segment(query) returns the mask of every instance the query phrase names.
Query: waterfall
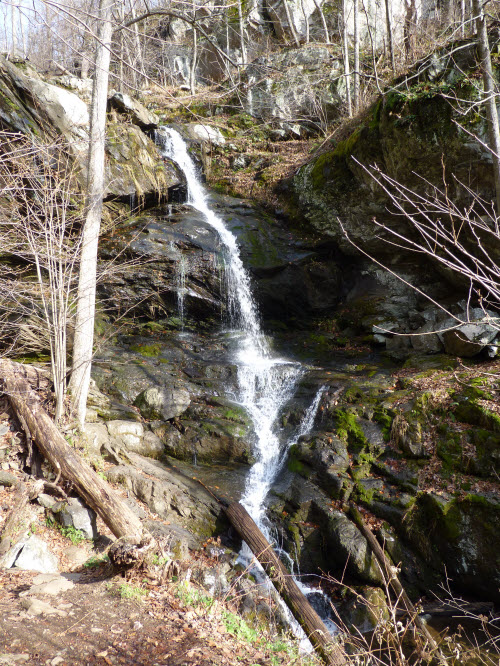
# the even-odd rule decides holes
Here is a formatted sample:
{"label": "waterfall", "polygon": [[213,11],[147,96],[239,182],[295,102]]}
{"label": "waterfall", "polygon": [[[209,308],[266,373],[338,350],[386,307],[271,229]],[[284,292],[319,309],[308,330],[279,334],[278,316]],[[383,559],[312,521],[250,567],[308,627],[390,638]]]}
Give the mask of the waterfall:
{"label": "waterfall", "polygon": [[[235,399],[247,410],[253,424],[255,462],[248,475],[243,496],[240,500],[267,538],[272,542],[271,527],[265,519],[265,500],[285,460],[288,447],[311,430],[323,390],[319,390],[305,415],[294,437],[288,442],[283,443],[279,436],[279,417],[282,409],[293,395],[297,383],[304,371],[300,364],[279,357],[273,354],[262,331],[257,307],[253,298],[249,276],[242,263],[235,236],[225,226],[221,218],[210,209],[205,191],[197,175],[195,166],[180,135],[173,129],[163,127],[157,130],[156,140],[162,151],[163,156],[174,161],[184,173],[188,189],[188,203],[201,213],[209,225],[218,232],[224,254],[231,322],[236,342],[236,348],[233,359],[237,367],[238,392]],[[241,557],[248,562],[252,559],[249,549],[244,546]]]}
{"label": "waterfall", "polygon": [[246,409],[252,420],[255,440],[254,447],[256,462],[251,468],[241,502],[266,535],[270,535],[264,519],[264,501],[278,473],[282,460],[283,447],[277,431],[279,413],[294,393],[295,386],[303,371],[300,364],[283,359],[273,355],[261,327],[257,308],[253,298],[249,276],[242,263],[235,236],[225,226],[221,218],[209,207],[206,193],[197,175],[195,166],[187,150],[185,142],[175,130],[162,127],[157,132],[157,141],[161,148],[164,156],[174,161],[184,173],[188,188],[188,203],[203,215],[207,223],[217,231],[224,251],[228,284],[229,306],[232,327],[235,331],[237,346],[234,360],[237,367],[238,393],[236,399]]}

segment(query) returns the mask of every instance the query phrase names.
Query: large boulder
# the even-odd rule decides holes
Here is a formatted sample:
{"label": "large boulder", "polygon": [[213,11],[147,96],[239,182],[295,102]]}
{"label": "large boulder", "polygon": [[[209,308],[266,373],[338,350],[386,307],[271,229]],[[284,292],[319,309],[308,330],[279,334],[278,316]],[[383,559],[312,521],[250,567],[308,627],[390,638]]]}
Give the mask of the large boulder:
{"label": "large boulder", "polygon": [[469,494],[459,498],[449,498],[445,494],[421,493],[407,513],[406,519],[400,525],[405,536],[419,553],[444,576],[451,576],[454,586],[477,596],[497,602],[500,600],[500,551],[496,529],[500,516],[500,506],[497,498],[484,495]]}
{"label": "large boulder", "polygon": [[324,115],[331,119],[338,116],[345,96],[345,86],[342,70],[341,52],[337,46],[318,45],[307,45],[300,49],[282,50],[276,53],[260,57],[246,67],[242,75],[246,84],[245,109],[250,115],[267,120],[295,122],[298,117],[315,123],[320,122]]}
{"label": "large boulder", "polygon": [[[87,103],[77,96],[78,88],[73,92],[63,87],[46,82],[26,63],[13,64],[0,56],[0,128],[38,137],[46,137],[50,142],[62,136],[67,142],[76,163],[75,174],[81,186],[85,186],[87,161],[89,116]],[[136,125],[125,125],[116,121],[110,121],[107,126],[105,188],[105,197],[125,199],[129,203],[133,201],[134,205],[149,198],[157,201],[160,196],[166,196],[170,188],[179,186],[181,182],[177,169],[170,163],[165,163],[153,141]],[[128,113],[132,114],[132,106],[136,122],[142,121],[142,127],[149,127],[152,120],[149,113],[128,97]],[[82,88],[86,97],[86,89]]]}
{"label": "large boulder", "polygon": [[120,465],[107,470],[107,476],[110,481],[121,484],[149,507],[152,512],[173,525],[188,529],[198,537],[212,536],[222,527],[227,525],[221,506],[202,485],[173,467],[153,462],[132,452],[130,455],[135,467]]}
{"label": "large boulder", "polygon": [[159,419],[165,421],[179,416],[186,410],[190,403],[190,397],[189,392],[184,389],[177,389],[173,387],[158,387],[154,386],[148,388],[137,396],[134,404],[138,407],[144,417],[152,420]]}
{"label": "large boulder", "polygon": [[46,541],[35,535],[31,535],[24,538],[17,542],[4,557],[2,560],[2,566],[9,568],[14,566],[20,569],[32,571],[37,571],[41,573],[57,573],[59,569],[58,557],[51,551]]}
{"label": "large boulder", "polygon": [[[447,183],[446,195],[457,209],[467,210],[472,204],[471,191],[476,192],[480,200],[491,201],[495,196],[491,154],[468,134],[469,130],[483,141],[487,141],[486,122],[480,118],[473,121],[456,110],[442,90],[455,91],[462,99],[465,95],[473,102],[478,100],[479,90],[468,82],[463,89],[463,76],[466,71],[472,79],[478,74],[476,43],[472,41],[464,43],[458,52],[454,53],[441,49],[424,61],[404,79],[397,81],[391,90],[376,101],[362,124],[346,139],[314,158],[297,172],[290,185],[295,195],[296,211],[302,215],[320,232],[332,237],[345,254],[359,257],[359,273],[354,286],[373,314],[371,324],[376,324],[376,318],[396,317],[399,325],[396,332],[428,333],[425,318],[418,315],[426,306],[422,291],[438,302],[450,302],[450,296],[462,288],[465,295],[470,283],[437,262],[405,249],[405,238],[419,240],[419,236],[408,219],[397,210],[386,189],[378,186],[376,167],[417,196],[434,194],[429,184],[441,185],[445,171]],[[472,254],[479,248],[477,239],[464,223],[460,230],[460,240]],[[437,352],[444,341],[431,338],[429,343],[422,336],[414,342],[432,353]],[[493,261],[500,259],[500,243],[491,235],[488,241],[488,251]],[[381,263],[377,266],[360,257],[360,250]],[[448,345],[456,354],[455,335],[449,335]],[[410,284],[422,290],[412,295]],[[396,353],[403,357],[406,352],[399,348]],[[399,235],[399,241],[391,234],[391,230]],[[397,300],[393,289],[400,291]],[[460,127],[460,123],[465,124],[465,132]]]}

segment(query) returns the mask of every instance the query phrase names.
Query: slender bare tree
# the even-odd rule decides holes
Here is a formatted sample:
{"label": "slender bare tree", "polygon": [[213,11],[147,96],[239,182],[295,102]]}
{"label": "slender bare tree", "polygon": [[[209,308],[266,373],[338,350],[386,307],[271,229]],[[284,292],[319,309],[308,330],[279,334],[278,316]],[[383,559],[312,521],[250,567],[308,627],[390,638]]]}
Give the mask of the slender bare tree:
{"label": "slender bare tree", "polygon": [[392,24],[391,5],[390,0],[385,0],[386,29],[387,40],[389,56],[393,73],[395,73],[396,69],[394,48],[393,29]]}
{"label": "slender bare tree", "polygon": [[342,38],[343,50],[344,70],[344,74],[346,89],[346,102],[348,115],[352,116],[351,80],[351,76],[349,58],[349,49],[348,26],[348,17],[347,0],[342,0]]}
{"label": "slender bare tree", "polygon": [[477,37],[484,91],[483,94],[487,117],[490,147],[493,159],[493,166],[495,178],[495,182],[497,206],[497,215],[500,216],[500,133],[498,113],[496,104],[497,94],[496,83],[494,78],[488,36],[486,18],[484,10],[485,0],[473,0],[473,9],[477,27]]}
{"label": "slender bare tree", "polygon": [[354,61],[353,84],[353,102],[355,111],[359,110],[360,102],[360,47],[359,24],[359,0],[353,0],[353,19],[354,23],[353,40]]}
{"label": "slender bare tree", "polygon": [[100,0],[98,28],[96,42],[95,70],[92,97],[86,199],[86,218],[83,231],[78,289],[72,373],[70,385],[76,417],[80,425],[84,427],[93,351],[98,245],[104,190],[104,165],[105,143],[106,111],[112,35],[112,0]]}

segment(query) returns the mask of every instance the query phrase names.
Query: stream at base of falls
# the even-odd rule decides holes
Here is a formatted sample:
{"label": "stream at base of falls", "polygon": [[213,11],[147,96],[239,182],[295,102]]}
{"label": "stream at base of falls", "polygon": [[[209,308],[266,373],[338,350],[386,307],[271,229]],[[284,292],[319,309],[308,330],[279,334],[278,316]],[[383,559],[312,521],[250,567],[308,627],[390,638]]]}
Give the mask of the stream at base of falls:
{"label": "stream at base of falls", "polygon": [[[257,306],[253,297],[249,275],[243,265],[235,236],[225,226],[223,220],[210,208],[207,195],[198,177],[194,163],[181,136],[173,129],[162,127],[156,131],[156,140],[164,157],[174,161],[185,175],[188,192],[188,203],[204,217],[206,224],[216,231],[219,237],[225,270],[227,307],[229,315],[229,330],[225,333],[230,337],[237,373],[236,391],[230,397],[247,411],[253,425],[253,447],[255,459],[246,479],[243,495],[240,500],[269,541],[274,542],[272,525],[265,516],[265,500],[286,460],[288,449],[311,430],[324,388],[320,387],[292,436],[284,441],[280,431],[280,418],[283,409],[293,396],[298,382],[308,370],[299,363],[276,355],[261,328]],[[251,566],[252,555],[245,543],[240,554],[240,559],[245,566]],[[292,629],[299,635],[302,631],[291,618]],[[324,617],[331,630],[335,630],[335,624]],[[305,593],[314,592],[298,582]],[[288,556],[289,564],[293,569],[293,564]]]}

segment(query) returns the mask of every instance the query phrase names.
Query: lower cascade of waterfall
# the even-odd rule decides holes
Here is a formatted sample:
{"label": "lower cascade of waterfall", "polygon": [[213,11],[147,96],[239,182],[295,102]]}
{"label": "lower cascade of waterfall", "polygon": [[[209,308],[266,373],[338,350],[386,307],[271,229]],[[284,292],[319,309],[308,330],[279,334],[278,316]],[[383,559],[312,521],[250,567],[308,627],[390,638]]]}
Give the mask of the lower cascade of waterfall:
{"label": "lower cascade of waterfall", "polygon": [[[224,254],[231,325],[236,343],[234,361],[237,367],[237,394],[234,399],[246,409],[253,422],[255,463],[249,472],[241,502],[267,538],[272,542],[272,528],[265,516],[265,500],[278,474],[286,460],[288,448],[312,429],[323,388],[318,391],[294,436],[286,442],[281,441],[279,434],[279,417],[283,408],[294,394],[298,382],[305,372],[300,363],[281,358],[273,354],[261,328],[257,307],[253,298],[249,276],[242,263],[235,236],[225,226],[223,220],[210,209],[205,191],[197,175],[195,166],[179,133],[170,128],[162,127],[156,131],[156,141],[165,157],[175,162],[184,173],[187,183],[189,204],[203,215],[207,223],[218,233]],[[239,557],[247,564],[251,562],[252,556],[246,544]],[[300,634],[300,628],[293,620],[292,625],[296,633]],[[307,593],[307,588],[298,581],[303,591]],[[335,628],[330,621],[330,629]]]}

